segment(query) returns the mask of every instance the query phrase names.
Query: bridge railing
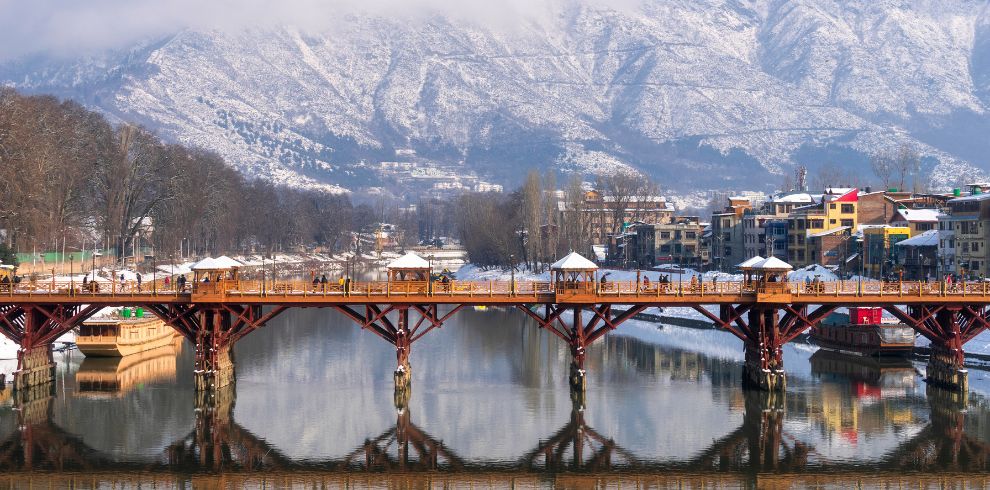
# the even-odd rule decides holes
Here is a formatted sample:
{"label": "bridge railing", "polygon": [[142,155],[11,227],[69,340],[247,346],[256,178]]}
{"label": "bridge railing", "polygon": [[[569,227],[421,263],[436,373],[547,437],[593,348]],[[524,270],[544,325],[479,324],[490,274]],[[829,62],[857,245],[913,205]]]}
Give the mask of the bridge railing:
{"label": "bridge railing", "polygon": [[167,285],[163,279],[139,284],[135,281],[110,281],[84,284],[76,281],[43,281],[0,284],[0,297],[27,296],[118,297],[177,296],[194,292],[198,294],[248,297],[287,296],[434,296],[457,297],[495,296],[504,297],[535,297],[550,294],[574,296],[627,297],[737,296],[755,294],[773,285],[774,292],[785,293],[799,297],[822,296],[983,297],[990,296],[990,283],[982,281],[948,283],[909,281],[882,282],[878,281],[841,281],[810,283],[799,282],[773,283],[758,288],[755,284],[736,281],[652,283],[645,284],[634,281],[610,281],[597,283],[557,284],[538,281],[432,281],[354,281],[342,286],[336,282],[323,284],[304,281],[275,281],[245,280],[203,284],[187,283],[183,290],[172,280]]}

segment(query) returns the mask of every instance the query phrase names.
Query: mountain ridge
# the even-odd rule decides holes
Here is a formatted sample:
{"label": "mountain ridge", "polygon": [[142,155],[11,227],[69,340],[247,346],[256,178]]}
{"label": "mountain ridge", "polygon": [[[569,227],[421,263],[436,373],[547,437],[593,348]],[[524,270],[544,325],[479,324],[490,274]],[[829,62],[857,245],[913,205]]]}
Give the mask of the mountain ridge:
{"label": "mountain ridge", "polygon": [[411,153],[500,183],[515,184],[529,167],[584,173],[627,167],[650,175],[674,190],[721,187],[769,189],[797,163],[814,168],[827,164],[864,175],[869,153],[908,144],[920,151],[932,185],[943,188],[986,175],[987,162],[977,160],[990,146],[974,137],[958,138],[968,128],[990,128],[986,101],[990,90],[990,30],[986,2],[964,0],[908,2],[739,0],[650,2],[634,9],[615,9],[578,2],[566,2],[551,19],[500,30],[437,15],[415,21],[358,15],[325,32],[313,33],[290,27],[251,28],[232,31],[183,30],[173,35],[80,59],[57,61],[43,56],[0,64],[0,81],[22,89],[73,98],[122,120],[141,122],[176,140],[216,151],[242,172],[293,185],[352,191],[380,186],[381,176],[366,170],[369,163],[401,159],[398,153]]}

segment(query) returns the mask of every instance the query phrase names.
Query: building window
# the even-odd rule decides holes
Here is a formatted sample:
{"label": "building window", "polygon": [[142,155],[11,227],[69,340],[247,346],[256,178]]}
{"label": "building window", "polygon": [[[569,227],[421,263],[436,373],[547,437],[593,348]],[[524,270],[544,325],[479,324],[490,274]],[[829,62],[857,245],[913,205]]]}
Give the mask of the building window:
{"label": "building window", "polygon": [[835,203],[831,203],[830,205],[830,209],[834,210],[836,209],[836,205]]}
{"label": "building window", "polygon": [[685,238],[691,240],[696,239],[696,232],[691,231],[687,231],[686,233],[685,231]]}
{"label": "building window", "polygon": [[830,219],[829,222],[830,220],[830,225],[832,225],[836,224],[836,220],[834,219]]}
{"label": "building window", "polygon": [[979,242],[975,242],[973,243],[972,244],[971,250],[974,254],[975,253],[979,252]]}
{"label": "building window", "polygon": [[916,226],[916,230],[919,231],[928,231],[933,229],[933,224],[931,223],[917,223]]}
{"label": "building window", "polygon": [[841,226],[848,227],[853,227],[853,220],[851,219],[842,219],[841,222]]}
{"label": "building window", "polygon": [[732,247],[725,247],[724,251],[724,255],[725,257],[730,256],[732,255],[731,248]]}
{"label": "building window", "polygon": [[723,219],[722,222],[722,227],[725,228],[730,228],[731,226],[731,221],[728,219]]}
{"label": "building window", "polygon": [[670,232],[666,231],[662,231],[664,232],[661,232],[661,239],[670,239]]}
{"label": "building window", "polygon": [[841,209],[841,213],[846,214],[850,214],[855,212],[854,205],[852,204],[842,204]]}

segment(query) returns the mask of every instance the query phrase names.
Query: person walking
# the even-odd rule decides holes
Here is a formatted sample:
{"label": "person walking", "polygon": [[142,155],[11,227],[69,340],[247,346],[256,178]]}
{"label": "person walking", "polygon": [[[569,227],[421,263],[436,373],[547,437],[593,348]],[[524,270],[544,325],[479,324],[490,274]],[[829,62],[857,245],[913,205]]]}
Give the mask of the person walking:
{"label": "person walking", "polygon": [[137,291],[141,293],[142,281],[142,276],[140,272],[136,273]]}

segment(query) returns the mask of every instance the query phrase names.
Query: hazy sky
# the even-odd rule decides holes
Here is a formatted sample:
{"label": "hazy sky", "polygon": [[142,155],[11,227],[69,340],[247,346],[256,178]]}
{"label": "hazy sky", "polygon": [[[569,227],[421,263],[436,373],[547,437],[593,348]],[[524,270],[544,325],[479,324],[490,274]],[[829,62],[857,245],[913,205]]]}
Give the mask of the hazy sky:
{"label": "hazy sky", "polygon": [[122,47],[141,39],[160,37],[184,28],[205,29],[232,29],[278,25],[292,25],[308,30],[323,30],[331,27],[348,14],[359,12],[390,16],[409,15],[427,15],[439,12],[492,25],[509,25],[517,22],[547,18],[563,2],[592,2],[611,5],[626,5],[635,0],[0,0],[0,59],[9,59],[36,53],[72,56],[107,48]]}

